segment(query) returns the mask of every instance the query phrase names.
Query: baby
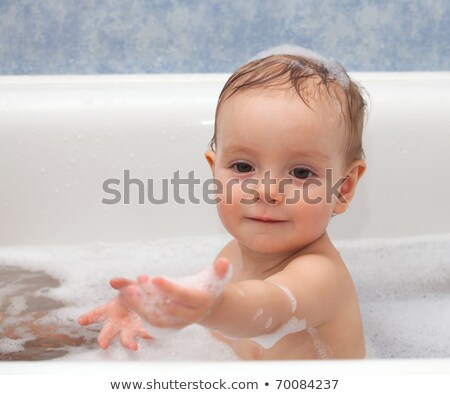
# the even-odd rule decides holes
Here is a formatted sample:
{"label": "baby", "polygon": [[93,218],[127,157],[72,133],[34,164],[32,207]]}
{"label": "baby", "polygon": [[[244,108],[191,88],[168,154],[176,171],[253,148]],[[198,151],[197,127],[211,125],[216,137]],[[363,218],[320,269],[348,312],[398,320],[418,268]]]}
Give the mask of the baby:
{"label": "baby", "polygon": [[80,317],[79,324],[104,323],[98,338],[99,346],[105,349],[117,335],[125,348],[137,350],[137,337],[150,338],[158,328],[180,328],[195,323],[209,328],[214,336],[227,343],[241,359],[287,359],[364,358],[365,343],[357,296],[351,277],[339,253],[333,245],[327,233],[327,226],[332,216],[344,213],[353,197],[358,182],[366,168],[361,140],[366,105],[359,87],[350,78],[339,64],[300,47],[281,46],[259,56],[235,71],[223,88],[217,104],[214,135],[205,155],[218,186],[216,197],[219,216],[226,229],[234,238],[219,252],[213,265],[194,276],[177,279],[142,275],[135,281],[119,278],[111,279],[111,285],[120,292],[108,303]]}

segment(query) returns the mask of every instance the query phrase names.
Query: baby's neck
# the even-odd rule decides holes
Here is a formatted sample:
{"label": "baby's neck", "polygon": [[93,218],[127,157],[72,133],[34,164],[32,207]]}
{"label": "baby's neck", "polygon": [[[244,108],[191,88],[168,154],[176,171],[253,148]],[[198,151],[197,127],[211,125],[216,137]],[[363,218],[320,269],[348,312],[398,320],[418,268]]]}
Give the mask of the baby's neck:
{"label": "baby's neck", "polygon": [[327,232],[324,232],[318,239],[305,246],[301,246],[290,251],[275,253],[271,254],[253,250],[242,243],[238,240],[238,244],[241,255],[241,264],[240,271],[244,277],[256,279],[264,279],[277,272],[283,270],[285,266],[295,258],[302,255],[309,254],[320,254],[320,251],[325,251],[324,245],[330,242]]}

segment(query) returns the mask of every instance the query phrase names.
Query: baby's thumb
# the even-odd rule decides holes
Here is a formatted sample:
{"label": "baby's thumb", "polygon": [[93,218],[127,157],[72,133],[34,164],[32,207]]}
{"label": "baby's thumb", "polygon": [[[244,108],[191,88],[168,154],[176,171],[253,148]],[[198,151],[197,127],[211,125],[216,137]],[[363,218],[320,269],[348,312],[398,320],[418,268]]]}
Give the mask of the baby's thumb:
{"label": "baby's thumb", "polygon": [[123,278],[112,278],[110,281],[110,283],[111,287],[117,290],[119,290],[134,283],[133,281]]}
{"label": "baby's thumb", "polygon": [[214,271],[216,276],[220,279],[224,278],[229,270],[230,268],[230,264],[227,258],[223,257],[219,257],[214,264]]}

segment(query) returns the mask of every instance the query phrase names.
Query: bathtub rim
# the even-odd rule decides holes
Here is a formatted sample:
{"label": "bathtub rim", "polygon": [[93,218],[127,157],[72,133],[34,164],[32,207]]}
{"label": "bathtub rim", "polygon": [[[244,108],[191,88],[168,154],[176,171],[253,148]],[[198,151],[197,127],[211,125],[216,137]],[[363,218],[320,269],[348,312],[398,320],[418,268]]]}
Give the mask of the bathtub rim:
{"label": "bathtub rim", "polygon": [[[100,82],[123,84],[124,82],[135,83],[145,81],[159,81],[163,82],[176,81],[187,81],[191,82],[200,81],[215,81],[229,77],[232,73],[149,73],[145,74],[141,73],[139,74],[82,74],[34,75],[0,75],[0,84],[46,84],[53,83],[78,84],[82,82],[88,84],[96,84]],[[417,81],[425,78],[429,81],[438,81],[450,79],[450,71],[434,71],[390,72],[382,71],[378,72],[356,71],[348,71],[349,75],[356,80],[360,78],[369,81]]]}

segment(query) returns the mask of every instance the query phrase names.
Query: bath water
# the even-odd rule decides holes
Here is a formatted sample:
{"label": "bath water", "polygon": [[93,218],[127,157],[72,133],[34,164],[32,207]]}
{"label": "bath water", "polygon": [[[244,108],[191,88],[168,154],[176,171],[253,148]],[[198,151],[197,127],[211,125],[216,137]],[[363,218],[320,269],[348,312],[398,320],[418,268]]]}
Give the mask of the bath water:
{"label": "bath water", "polygon": [[[124,350],[116,340],[105,352],[95,344],[99,326],[80,327],[77,322],[78,316],[112,298],[117,292],[109,286],[109,278],[117,277],[135,278],[141,274],[175,277],[191,275],[211,264],[219,251],[231,238],[227,235],[213,236],[195,236],[122,244],[93,243],[81,246],[0,247],[0,360],[38,360],[59,358],[63,360],[232,360],[237,358],[231,349],[211,336],[207,329],[194,324],[168,337],[139,341],[139,352]],[[359,297],[367,344],[368,357],[391,358],[433,358],[450,356],[449,312],[450,308],[450,233],[398,239],[372,239],[335,242],[353,278]]]}

